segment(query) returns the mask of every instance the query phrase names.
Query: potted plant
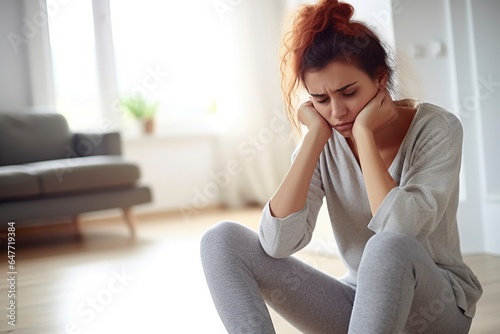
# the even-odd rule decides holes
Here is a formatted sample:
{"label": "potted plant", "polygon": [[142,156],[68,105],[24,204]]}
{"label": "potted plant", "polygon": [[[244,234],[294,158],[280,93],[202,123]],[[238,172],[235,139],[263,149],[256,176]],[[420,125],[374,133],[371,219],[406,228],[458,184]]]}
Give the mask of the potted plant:
{"label": "potted plant", "polygon": [[144,133],[148,134],[152,134],[154,130],[154,116],[159,106],[159,102],[153,102],[149,101],[141,94],[136,94],[132,95],[128,95],[121,98],[120,103],[134,118],[142,123]]}

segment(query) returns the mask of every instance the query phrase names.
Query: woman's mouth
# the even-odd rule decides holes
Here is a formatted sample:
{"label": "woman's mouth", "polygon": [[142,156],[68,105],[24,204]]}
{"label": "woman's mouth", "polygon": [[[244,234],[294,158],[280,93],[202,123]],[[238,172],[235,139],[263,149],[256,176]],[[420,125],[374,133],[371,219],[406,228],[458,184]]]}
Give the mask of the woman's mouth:
{"label": "woman's mouth", "polygon": [[333,127],[338,131],[344,131],[351,130],[354,122],[350,122],[348,123],[344,123],[336,125]]}

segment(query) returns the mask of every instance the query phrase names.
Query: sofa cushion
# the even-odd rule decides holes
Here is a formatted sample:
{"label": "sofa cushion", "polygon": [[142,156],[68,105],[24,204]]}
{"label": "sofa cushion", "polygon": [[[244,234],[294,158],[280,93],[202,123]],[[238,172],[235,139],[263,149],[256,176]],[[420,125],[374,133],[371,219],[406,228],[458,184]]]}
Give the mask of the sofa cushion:
{"label": "sofa cushion", "polygon": [[31,162],[65,158],[71,150],[72,142],[72,136],[65,119],[62,115],[55,113],[12,112],[8,113],[0,113],[0,166],[22,164]]}
{"label": "sofa cushion", "polygon": [[70,192],[92,191],[93,190],[134,185],[140,176],[138,165],[127,161],[122,156],[91,156],[89,157],[82,157],[30,163],[23,165],[30,169],[33,174],[37,175],[43,195],[46,196]]}
{"label": "sofa cushion", "polygon": [[2,166],[0,169],[0,201],[30,198],[40,196],[40,189],[37,177],[36,175],[32,174],[29,168],[22,166]]}

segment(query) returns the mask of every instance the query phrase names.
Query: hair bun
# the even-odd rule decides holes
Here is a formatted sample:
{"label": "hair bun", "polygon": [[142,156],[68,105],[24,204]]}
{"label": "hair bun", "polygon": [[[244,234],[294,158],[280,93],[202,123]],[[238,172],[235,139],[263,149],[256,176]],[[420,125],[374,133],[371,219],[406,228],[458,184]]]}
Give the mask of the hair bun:
{"label": "hair bun", "polygon": [[342,21],[347,22],[350,20],[354,13],[354,8],[349,4],[341,2],[340,3],[336,1],[326,1],[329,2],[336,3],[332,8],[332,16],[338,20],[344,20]]}
{"label": "hair bun", "polygon": [[340,2],[336,0],[323,0],[317,5],[316,9],[319,21],[322,22],[320,31],[329,26],[331,26],[338,31],[351,35],[355,33],[353,30],[355,28],[349,23],[354,13],[354,9],[352,5],[344,2]]}
{"label": "hair bun", "polygon": [[352,5],[344,2],[340,2],[336,0],[323,0],[316,6],[317,15],[324,18],[320,21],[328,21],[334,24],[347,25],[354,13],[354,9]]}

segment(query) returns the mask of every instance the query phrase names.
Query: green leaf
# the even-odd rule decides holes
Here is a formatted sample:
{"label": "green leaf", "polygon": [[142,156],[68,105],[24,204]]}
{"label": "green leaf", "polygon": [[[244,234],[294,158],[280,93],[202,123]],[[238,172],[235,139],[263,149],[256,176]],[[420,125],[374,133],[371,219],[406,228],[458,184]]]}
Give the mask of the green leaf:
{"label": "green leaf", "polygon": [[147,100],[143,95],[139,94],[132,95],[127,95],[123,96],[120,100],[120,105],[124,107],[129,113],[137,119],[141,120],[153,118],[154,115],[158,109],[159,105],[158,101],[152,102]]}

